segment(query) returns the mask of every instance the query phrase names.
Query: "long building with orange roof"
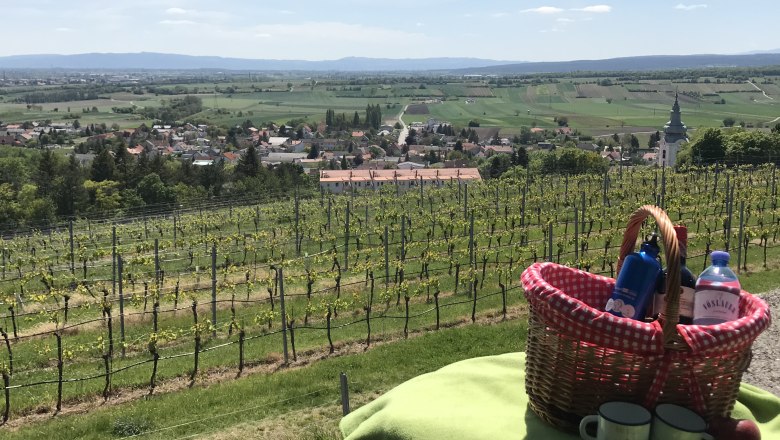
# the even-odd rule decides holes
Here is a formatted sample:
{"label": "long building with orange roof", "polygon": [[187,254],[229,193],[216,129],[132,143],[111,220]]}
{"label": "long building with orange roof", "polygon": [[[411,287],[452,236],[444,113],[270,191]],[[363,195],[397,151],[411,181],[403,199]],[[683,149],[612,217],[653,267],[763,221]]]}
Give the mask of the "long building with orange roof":
{"label": "long building with orange roof", "polygon": [[320,189],[333,193],[339,193],[353,189],[357,190],[378,189],[390,185],[396,185],[403,189],[424,185],[442,186],[449,182],[464,182],[482,179],[477,168],[443,168],[441,169],[428,169],[406,170],[394,169],[372,170],[320,170]]}

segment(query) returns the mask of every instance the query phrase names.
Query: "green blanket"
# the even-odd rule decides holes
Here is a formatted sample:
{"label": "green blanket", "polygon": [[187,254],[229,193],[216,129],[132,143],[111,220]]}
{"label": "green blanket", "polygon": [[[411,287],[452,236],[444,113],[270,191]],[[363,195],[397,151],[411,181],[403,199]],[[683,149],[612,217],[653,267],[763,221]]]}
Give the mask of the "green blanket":
{"label": "green blanket", "polygon": [[[369,439],[497,439],[571,439],[580,438],[559,431],[545,424],[528,409],[524,383],[524,353],[511,353],[502,355],[469,359],[446,366],[437,371],[416,377],[398,386],[372,402],[356,410],[342,419],[340,427],[346,440]],[[758,422],[764,439],[780,438],[780,398],[750,385],[743,384],[732,416],[736,418],[749,418]]]}

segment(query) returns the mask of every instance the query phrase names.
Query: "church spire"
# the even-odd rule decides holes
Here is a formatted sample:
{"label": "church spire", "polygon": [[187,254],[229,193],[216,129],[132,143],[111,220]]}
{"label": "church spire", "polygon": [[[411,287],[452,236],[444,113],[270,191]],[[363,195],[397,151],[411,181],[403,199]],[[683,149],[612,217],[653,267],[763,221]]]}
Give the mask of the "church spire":
{"label": "church spire", "polygon": [[670,119],[664,128],[666,143],[673,143],[687,138],[687,128],[681,119],[681,115],[678,92],[675,92],[675,100],[670,113]]}

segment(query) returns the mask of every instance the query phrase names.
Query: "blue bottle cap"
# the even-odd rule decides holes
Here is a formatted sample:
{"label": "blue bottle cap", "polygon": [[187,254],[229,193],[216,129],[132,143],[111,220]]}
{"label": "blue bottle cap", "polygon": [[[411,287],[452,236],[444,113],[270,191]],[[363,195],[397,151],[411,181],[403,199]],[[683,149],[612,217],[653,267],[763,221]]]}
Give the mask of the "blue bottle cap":
{"label": "blue bottle cap", "polygon": [[711,254],[711,260],[712,262],[719,261],[724,261],[728,263],[730,259],[730,256],[728,252],[724,251],[713,251]]}

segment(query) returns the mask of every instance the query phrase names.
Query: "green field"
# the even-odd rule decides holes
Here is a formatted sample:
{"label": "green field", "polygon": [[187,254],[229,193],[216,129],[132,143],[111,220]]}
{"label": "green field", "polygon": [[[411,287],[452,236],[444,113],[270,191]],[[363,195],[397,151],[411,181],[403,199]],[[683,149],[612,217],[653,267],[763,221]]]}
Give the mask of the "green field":
{"label": "green field", "polygon": [[[185,87],[202,98],[205,111],[191,116],[191,120],[226,126],[239,124],[248,119],[259,125],[270,120],[280,124],[295,119],[302,119],[313,124],[323,120],[327,108],[350,115],[356,111],[362,114],[368,104],[380,105],[386,120],[392,123],[403,105],[427,99],[442,99],[442,104],[429,104],[431,115],[407,115],[405,122],[425,121],[429,116],[450,122],[460,127],[475,119],[483,126],[500,126],[504,134],[518,133],[521,126],[555,127],[555,116],[567,116],[570,126],[586,134],[599,135],[621,132],[645,132],[660,129],[667,120],[675,92],[679,92],[684,122],[692,129],[721,126],[723,119],[728,117],[757,128],[773,125],[780,116],[780,87],[776,84],[779,78],[769,77],[755,83],[767,96],[746,82],[718,83],[708,78],[698,78],[696,82],[672,82],[668,80],[621,82],[603,85],[598,78],[551,78],[547,81],[518,83],[510,86],[474,79],[466,81],[457,78],[390,83],[380,78],[351,81],[334,79],[241,81],[157,86],[159,91]],[[11,102],[31,90],[6,88],[0,98],[0,122],[15,122],[50,119],[54,121],[66,120],[69,114],[80,117],[82,123],[115,123],[124,129],[151,122],[135,116],[111,113],[111,107],[156,107],[178,95],[133,94],[128,91],[111,93],[97,100],[41,104],[41,110],[29,109],[25,105]],[[82,113],[82,108],[98,108],[99,113]]]}

